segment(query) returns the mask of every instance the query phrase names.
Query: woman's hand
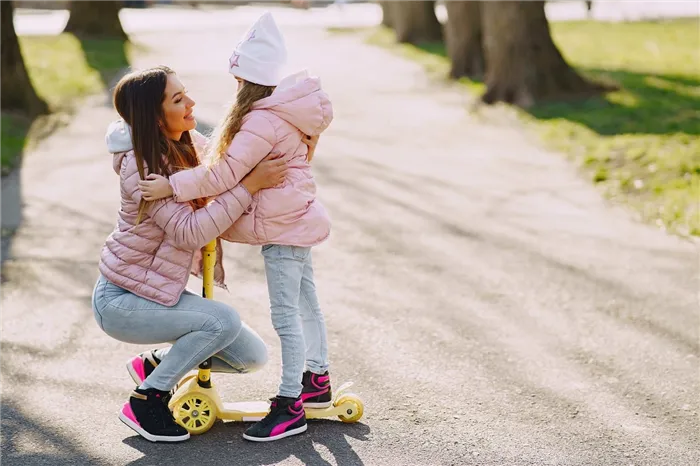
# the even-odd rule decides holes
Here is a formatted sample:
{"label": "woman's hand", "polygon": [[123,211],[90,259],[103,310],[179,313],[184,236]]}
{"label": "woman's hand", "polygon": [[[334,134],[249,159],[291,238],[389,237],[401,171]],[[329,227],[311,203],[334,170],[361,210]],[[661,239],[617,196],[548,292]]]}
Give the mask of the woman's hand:
{"label": "woman's hand", "polygon": [[143,199],[149,202],[172,196],[173,192],[168,179],[160,175],[154,174],[148,174],[145,180],[138,181],[138,186],[141,192]]}
{"label": "woman's hand", "polygon": [[269,155],[264,159],[249,173],[245,176],[241,182],[250,194],[254,194],[258,191],[262,189],[274,187],[282,183],[286,177],[288,168],[286,162],[282,159],[269,160]]}
{"label": "woman's hand", "polygon": [[308,146],[307,159],[307,163],[311,163],[314,155],[317,144],[319,139],[319,135],[313,136],[303,135],[302,141]]}

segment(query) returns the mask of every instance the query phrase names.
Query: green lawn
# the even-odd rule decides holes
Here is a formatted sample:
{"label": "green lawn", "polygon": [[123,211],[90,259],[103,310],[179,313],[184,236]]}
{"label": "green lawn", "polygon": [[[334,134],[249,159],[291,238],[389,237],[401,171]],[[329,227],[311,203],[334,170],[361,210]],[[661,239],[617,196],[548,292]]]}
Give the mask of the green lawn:
{"label": "green lawn", "polygon": [[[524,123],[542,135],[543,141],[568,155],[582,166],[593,181],[603,187],[608,196],[632,206],[644,219],[682,235],[700,235],[700,24],[696,18],[665,21],[630,23],[567,22],[550,24],[554,40],[568,61],[585,75],[594,79],[617,83],[621,89],[601,97],[576,103],[552,103],[518,111]],[[386,46],[422,63],[428,70],[444,75],[449,68],[443,44],[427,44],[421,47],[395,44],[391,33],[382,28],[369,37],[369,43]],[[475,92],[483,92],[484,84],[463,79],[463,83]]]}
{"label": "green lawn", "polygon": [[30,120],[19,115],[13,115],[2,113],[0,120],[1,145],[0,150],[1,173],[4,177],[15,166],[18,157],[21,153],[25,146],[26,136],[31,124]]}
{"label": "green lawn", "polygon": [[[122,69],[128,66],[127,49],[131,45],[120,40],[100,39],[80,40],[71,34],[64,33],[57,36],[44,37],[32,36],[19,37],[20,45],[28,72],[37,92],[48,104],[52,112],[70,112],[82,96],[105,91],[116,74]],[[1,141],[2,175],[6,174],[15,167],[22,152],[33,141],[32,128],[41,122],[42,118],[35,121],[21,115],[3,112],[1,116]]]}

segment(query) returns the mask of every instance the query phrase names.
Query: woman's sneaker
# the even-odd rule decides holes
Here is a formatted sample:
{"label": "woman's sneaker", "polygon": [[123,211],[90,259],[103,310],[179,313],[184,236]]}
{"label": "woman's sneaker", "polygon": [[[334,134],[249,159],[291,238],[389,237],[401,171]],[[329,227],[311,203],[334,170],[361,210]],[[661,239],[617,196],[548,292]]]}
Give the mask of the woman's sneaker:
{"label": "woman's sneaker", "polygon": [[301,397],[304,407],[309,408],[325,408],[331,406],[332,402],[332,395],[329,375],[327,370],[324,374],[320,375],[307,371],[303,374],[302,381],[303,389],[302,387]]}
{"label": "woman's sneaker", "polygon": [[161,361],[155,355],[155,350],[151,350],[142,353],[130,359],[126,364],[127,370],[137,386],[141,385],[144,381],[158,365]]}
{"label": "woman's sneaker", "polygon": [[136,388],[131,394],[130,399],[124,405],[119,416],[120,420],[143,437],[152,442],[179,442],[189,439],[190,435],[186,429],[176,423],[164,400],[168,397],[168,392],[163,392],[156,389],[144,389]]}
{"label": "woman's sneaker", "polygon": [[271,404],[270,411],[267,416],[246,430],[242,438],[251,441],[260,442],[273,441],[305,432],[307,428],[305,413],[301,398],[292,398],[279,396],[271,399]]}

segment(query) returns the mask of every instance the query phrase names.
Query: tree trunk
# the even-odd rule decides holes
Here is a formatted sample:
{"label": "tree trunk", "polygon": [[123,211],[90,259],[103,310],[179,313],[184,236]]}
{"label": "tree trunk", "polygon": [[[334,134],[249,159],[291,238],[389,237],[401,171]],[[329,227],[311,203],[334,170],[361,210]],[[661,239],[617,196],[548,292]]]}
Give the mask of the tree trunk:
{"label": "tree trunk", "polygon": [[508,1],[504,2],[484,2],[482,10],[485,55],[487,68],[486,79],[487,90],[482,99],[486,103],[503,101],[523,107],[528,107],[539,101],[574,98],[597,93],[603,90],[602,86],[587,82],[567,64],[552,40],[544,9],[544,1]]}
{"label": "tree trunk", "polygon": [[31,116],[49,112],[46,104],[36,93],[29,78],[21,53],[17,36],[14,29],[13,18],[14,9],[11,1],[4,1],[0,3],[1,27],[1,35],[0,44],[1,50],[0,97],[3,110],[16,110],[23,111]]}
{"label": "tree trunk", "polygon": [[413,44],[417,44],[442,40],[442,27],[437,18],[435,12],[435,1],[424,1],[394,1],[390,3],[392,13],[391,17],[398,41]]}
{"label": "tree trunk", "polygon": [[392,14],[392,8],[391,3],[393,2],[387,1],[378,1],[379,4],[382,10],[382,25],[386,27],[393,28],[393,22],[391,14]]}
{"label": "tree trunk", "polygon": [[70,7],[70,16],[65,31],[80,36],[126,39],[128,38],[121,25],[118,14],[123,5],[122,1],[96,1],[72,1]]}
{"label": "tree trunk", "polygon": [[445,3],[448,15],[448,19],[446,27],[446,37],[448,53],[452,63],[450,77],[457,78],[464,76],[481,79],[485,71],[485,65],[483,47],[483,37],[481,11],[483,2],[479,1],[450,1]]}

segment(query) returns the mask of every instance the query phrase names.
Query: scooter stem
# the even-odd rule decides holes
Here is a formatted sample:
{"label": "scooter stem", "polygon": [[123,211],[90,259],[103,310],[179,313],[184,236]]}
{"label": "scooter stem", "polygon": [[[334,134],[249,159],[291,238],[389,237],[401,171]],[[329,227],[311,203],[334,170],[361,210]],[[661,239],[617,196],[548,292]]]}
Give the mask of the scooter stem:
{"label": "scooter stem", "polygon": [[[209,299],[213,299],[214,278],[214,272],[216,261],[216,239],[205,245],[202,252],[203,256],[203,269],[202,274],[203,278],[202,297]],[[199,365],[197,378],[199,385],[204,388],[211,388],[211,357]]]}

